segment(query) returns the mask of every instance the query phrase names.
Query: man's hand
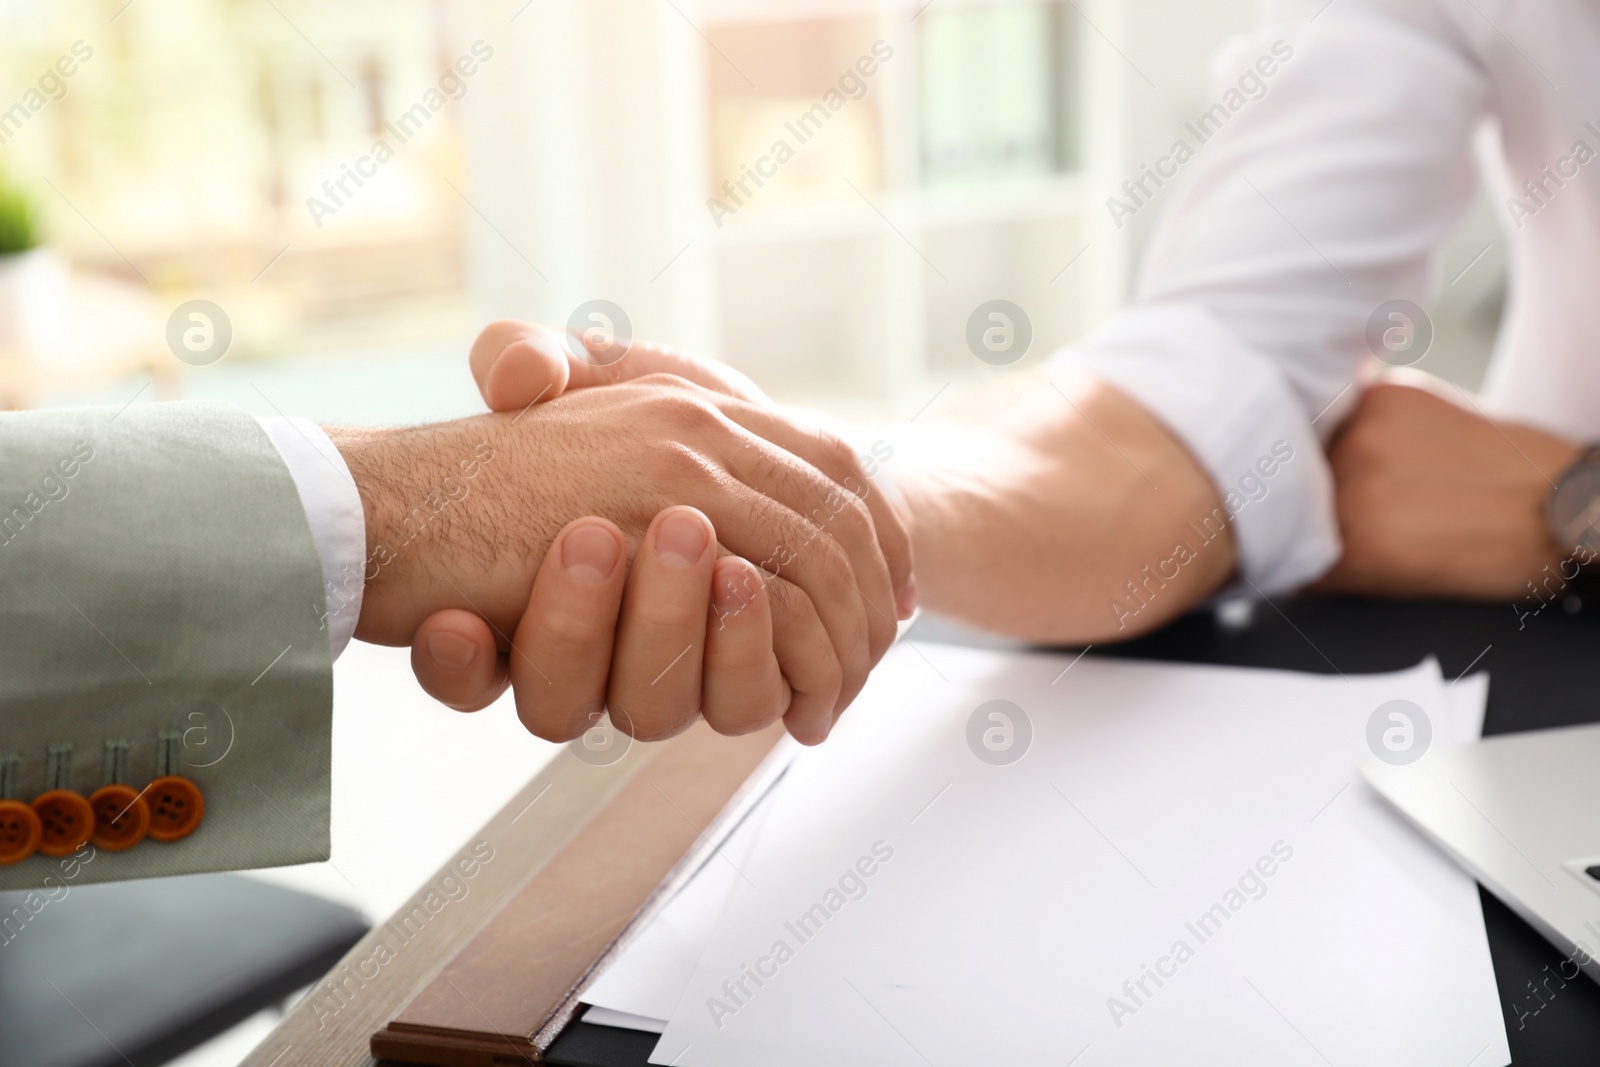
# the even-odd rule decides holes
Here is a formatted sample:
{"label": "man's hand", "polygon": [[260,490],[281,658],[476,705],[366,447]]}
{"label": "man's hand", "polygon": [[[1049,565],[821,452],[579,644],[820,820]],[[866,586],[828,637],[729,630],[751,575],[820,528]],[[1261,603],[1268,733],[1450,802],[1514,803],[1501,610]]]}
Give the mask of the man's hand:
{"label": "man's hand", "polygon": [[[857,460],[842,442],[792,426],[763,407],[659,374],[609,388],[580,390],[523,410],[418,430],[371,434],[331,431],[363,493],[371,557],[358,637],[383,643],[414,643],[413,662],[429,690],[459,708],[481,706],[512,683],[524,723],[539,736],[562,741],[584,731],[608,702],[620,728],[642,738],[666,736],[688,725],[699,710],[728,733],[757,728],[781,715],[798,739],[820,742],[894,637],[897,591],[909,582],[909,546],[898,524],[883,528],[849,486],[867,487]],[[455,469],[477,456],[471,485]],[[716,558],[717,545],[756,564]],[[631,575],[624,560],[638,553]]]}
{"label": "man's hand", "polygon": [[1546,565],[1557,566],[1563,554],[1549,533],[1545,515],[1546,500],[1555,482],[1582,450],[1577,445],[1532,427],[1488,419],[1418,377],[1416,386],[1384,381],[1366,388],[1356,411],[1329,449],[1345,555],[1317,586],[1321,590],[1391,597],[1431,595],[1489,599],[1518,597]]}
{"label": "man's hand", "polygon": [[[608,704],[618,728],[645,738],[669,735],[699,713],[720,733],[739,734],[762,728],[788,713],[795,698],[775,653],[771,604],[761,572],[738,556],[717,556],[714,534],[706,517],[693,508],[675,507],[660,513],[647,531],[629,571],[625,538],[613,523],[593,517],[573,521],[557,537],[536,574],[526,610],[516,628],[509,654],[499,653],[495,629],[473,612],[449,608],[426,619],[414,637],[413,666],[432,694],[460,710],[477,710],[515,683],[519,714],[534,734],[561,741],[595,722]],[[827,638],[812,635],[813,655],[789,662],[800,686],[815,678],[828,693],[838,689],[837,667],[826,659]],[[831,719],[819,698],[808,712],[803,695],[788,723],[801,739],[821,740]]]}
{"label": "man's hand", "polygon": [[486,327],[475,341],[469,357],[470,370],[490,411],[518,413],[574,390],[614,384],[653,375],[670,375],[742,403],[740,410],[746,412],[748,429],[824,469],[867,504],[892,576],[899,618],[909,618],[916,605],[916,589],[904,524],[883,493],[873,492],[844,441],[820,426],[803,424],[789,413],[781,412],[749,378],[732,368],[668,347],[635,339],[624,358],[604,363],[611,353],[598,354],[589,347],[589,339],[560,333],[544,325],[505,319]]}

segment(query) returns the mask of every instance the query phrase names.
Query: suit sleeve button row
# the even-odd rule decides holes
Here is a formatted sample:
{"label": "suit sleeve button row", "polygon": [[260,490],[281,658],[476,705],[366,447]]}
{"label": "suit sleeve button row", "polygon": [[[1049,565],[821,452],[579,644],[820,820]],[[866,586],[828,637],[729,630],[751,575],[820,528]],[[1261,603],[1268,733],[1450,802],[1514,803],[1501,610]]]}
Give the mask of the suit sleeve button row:
{"label": "suit sleeve button row", "polygon": [[87,798],[71,789],[51,789],[37,796],[31,805],[15,800],[0,799],[0,866],[15,863],[37,853],[56,858],[70,855],[87,842],[104,851],[126,851],[147,838],[157,842],[174,842],[189,836],[201,823],[205,811],[204,797],[194,782],[182,776],[166,775],[153,780],[142,792],[120,783],[104,785]]}

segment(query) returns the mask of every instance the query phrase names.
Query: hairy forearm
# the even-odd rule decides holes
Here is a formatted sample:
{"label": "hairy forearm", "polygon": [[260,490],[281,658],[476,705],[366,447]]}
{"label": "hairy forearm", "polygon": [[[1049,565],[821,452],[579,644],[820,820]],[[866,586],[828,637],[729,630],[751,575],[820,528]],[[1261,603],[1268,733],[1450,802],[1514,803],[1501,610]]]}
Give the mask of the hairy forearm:
{"label": "hairy forearm", "polygon": [[[461,607],[480,613],[497,626],[513,625],[527,594],[526,567],[516,562],[524,555],[543,556],[533,542],[553,536],[554,530],[529,530],[523,522],[509,522],[502,475],[496,469],[508,444],[504,416],[488,415],[438,425],[390,430],[326,429],[345,460],[362,500],[366,531],[363,599],[355,636],[381,644],[407,644],[421,620],[442,607]],[[485,583],[485,574],[502,570],[501,581]]]}
{"label": "hairy forearm", "polygon": [[894,474],[910,520],[920,595],[924,605],[974,625],[1039,643],[1095,643],[1130,638],[1168,621],[1217,589],[1235,569],[1235,547],[1218,492],[1188,451],[1164,426],[1129,397],[1092,379],[1016,375],[965,397],[907,441],[907,463]]}

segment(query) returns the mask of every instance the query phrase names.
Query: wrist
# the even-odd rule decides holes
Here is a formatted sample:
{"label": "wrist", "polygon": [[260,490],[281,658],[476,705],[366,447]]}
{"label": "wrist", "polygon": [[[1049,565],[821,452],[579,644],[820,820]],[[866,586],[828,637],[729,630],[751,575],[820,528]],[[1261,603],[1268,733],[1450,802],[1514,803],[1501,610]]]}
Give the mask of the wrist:
{"label": "wrist", "polygon": [[1546,496],[1545,518],[1550,535],[1563,554],[1585,563],[1591,562],[1600,551],[1600,446],[1591,445],[1586,447],[1574,447],[1574,454],[1566,457],[1551,489]]}
{"label": "wrist", "polygon": [[384,587],[392,576],[385,569],[387,550],[384,535],[392,521],[391,502],[395,494],[388,472],[393,468],[394,431],[332,427],[324,427],[324,431],[344,460],[359,495],[364,520],[365,540],[362,559],[363,593],[362,604],[355,635],[362,640],[374,640],[375,622],[387,615],[388,601]]}
{"label": "wrist", "polygon": [[345,461],[358,492],[365,521],[364,590],[355,636],[379,644],[407,644],[421,620],[442,607],[470,607],[461,589],[472,587],[474,555],[454,532],[466,518],[465,507],[496,451],[486,436],[490,417],[436,426],[390,430],[331,428],[325,431]]}

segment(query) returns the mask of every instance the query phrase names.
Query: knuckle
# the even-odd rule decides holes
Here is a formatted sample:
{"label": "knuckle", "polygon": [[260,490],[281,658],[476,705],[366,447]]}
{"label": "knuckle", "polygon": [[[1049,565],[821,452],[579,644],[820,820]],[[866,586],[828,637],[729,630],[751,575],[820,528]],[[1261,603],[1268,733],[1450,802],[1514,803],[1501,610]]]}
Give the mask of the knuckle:
{"label": "knuckle", "polygon": [[843,688],[845,679],[843,668],[836,658],[832,659],[819,676],[818,692],[830,701],[835,701]]}
{"label": "knuckle", "polygon": [[871,649],[872,633],[869,617],[871,613],[856,585],[842,580],[833,585],[833,602],[839,606],[830,615],[833,625],[829,627],[830,635],[835,639],[837,657],[842,666],[851,674],[864,673],[873,657]]}
{"label": "knuckle", "polygon": [[557,729],[536,714],[523,712],[519,707],[518,717],[528,733],[542,740],[557,744],[564,743],[578,735]]}
{"label": "knuckle", "polygon": [[854,639],[846,640],[847,648],[840,652],[840,689],[855,693],[864,685],[870,670],[869,661],[864,622],[861,627],[861,633]]}
{"label": "knuckle", "polygon": [[625,732],[637,740],[645,742],[665,739],[679,733],[698,713],[698,701],[680,700],[621,700],[613,698],[610,706],[622,709],[624,713],[621,717],[626,724]]}
{"label": "knuckle", "polygon": [[671,440],[662,440],[651,445],[651,461],[658,477],[678,482],[705,479],[713,476],[714,464],[694,446]]}
{"label": "knuckle", "polygon": [[692,426],[698,430],[706,430],[720,426],[722,415],[713,405],[698,397],[679,397],[674,399],[674,407],[678,414]]}
{"label": "knuckle", "polygon": [[825,696],[831,701],[843,685],[843,672],[835,646],[810,597],[802,590],[794,588],[793,615],[797,623],[792,647],[794,654],[792,661],[785,661],[785,674],[792,687],[810,696]]}
{"label": "knuckle", "polygon": [[628,618],[628,631],[635,635],[647,635],[650,641],[680,647],[684,644],[701,645],[706,624],[704,603],[682,596],[662,595],[662,591],[643,588],[631,595]]}
{"label": "knuckle", "polygon": [[768,697],[764,699],[742,699],[715,707],[708,704],[704,714],[708,722],[715,731],[726,736],[738,736],[758,731],[782,716],[782,712],[775,697]]}
{"label": "knuckle", "polygon": [[857,453],[845,439],[831,432],[823,431],[820,435],[822,451],[828,462],[830,471],[837,479],[842,481],[844,477],[865,478]]}
{"label": "knuckle", "polygon": [[573,608],[576,597],[557,606],[546,608],[526,620],[533,630],[533,637],[529,644],[540,652],[541,658],[552,656],[566,663],[579,653],[586,653],[611,640],[616,625],[615,608],[609,601],[602,609],[591,605],[592,610],[580,611]]}
{"label": "knuckle", "polygon": [[518,718],[529,733],[543,740],[559,744],[581,736],[590,723],[597,720],[602,709],[599,702],[591,698],[572,701],[571,706],[567,707],[543,694],[535,695],[528,686],[516,689],[516,707]]}
{"label": "knuckle", "polygon": [[699,433],[708,435],[723,428],[726,422],[725,417],[710,395],[689,381],[671,373],[655,373],[638,380],[653,390],[650,400],[651,408],[663,424],[681,431],[690,428]]}
{"label": "knuckle", "polygon": [[789,676],[790,683],[797,690],[812,696],[825,698],[830,702],[835,699],[843,684],[844,672],[830,640],[819,628],[815,642],[810,648],[800,669]]}
{"label": "knuckle", "polygon": [[825,583],[825,587],[832,595],[843,596],[846,591],[854,593],[854,568],[849,553],[838,540],[831,538],[820,538],[817,543],[821,566],[820,571]]}
{"label": "knuckle", "polygon": [[843,492],[844,502],[837,514],[836,519],[848,533],[864,538],[872,538],[875,533],[875,526],[870,510],[862,499],[847,492]]}
{"label": "knuckle", "polygon": [[896,629],[887,619],[878,617],[875,613],[869,611],[868,618],[869,633],[868,638],[868,659],[870,665],[876,665],[886,653],[893,642]]}
{"label": "knuckle", "polygon": [[823,687],[831,691],[836,691],[843,683],[846,673],[846,661],[851,650],[851,643],[847,633],[844,641],[836,641],[833,635],[824,627],[820,627],[817,637],[816,658],[819,665],[818,680]]}
{"label": "knuckle", "polygon": [[757,706],[761,708],[761,718],[763,727],[779,720],[787,711],[792,699],[792,691],[780,675],[774,675],[772,684],[768,687],[765,699],[756,701]]}
{"label": "knuckle", "polygon": [[640,740],[654,740],[675,734],[700,713],[702,682],[701,650],[685,650],[675,660],[672,652],[632,655],[627,661],[614,664],[609,691],[609,705],[613,710],[615,720],[626,725],[625,732]]}
{"label": "knuckle", "polygon": [[847,663],[851,677],[858,682],[863,682],[869,670],[872,659],[870,648],[870,628],[865,610],[861,610],[853,614],[846,637],[846,648],[841,656],[842,663]]}

